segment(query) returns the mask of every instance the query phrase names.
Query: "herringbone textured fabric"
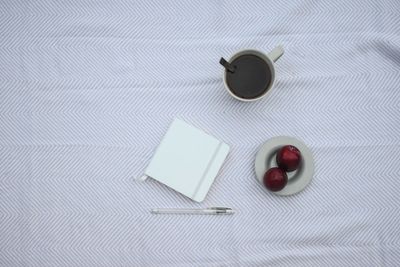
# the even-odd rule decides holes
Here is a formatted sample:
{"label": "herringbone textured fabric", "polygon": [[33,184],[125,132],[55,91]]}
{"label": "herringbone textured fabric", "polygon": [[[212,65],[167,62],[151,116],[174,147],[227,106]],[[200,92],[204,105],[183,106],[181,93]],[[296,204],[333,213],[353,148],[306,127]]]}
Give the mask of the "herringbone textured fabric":
{"label": "herringbone textured fabric", "polygon": [[[400,260],[400,152],[400,2],[396,0],[284,1],[118,1],[54,1],[0,0],[0,266],[400,266]],[[138,182],[133,179],[142,174],[160,140],[175,116],[229,143],[232,150],[204,203],[197,204],[155,181]],[[278,135],[287,135],[299,138],[309,145],[315,155],[316,171],[313,182],[300,194],[290,197],[279,197],[266,193],[256,181],[253,168],[255,153],[263,141]],[[267,52],[278,44],[283,44],[286,52],[276,65],[277,83],[269,97],[254,103],[241,103],[231,98],[223,89],[222,68],[218,63],[220,56],[228,57],[239,49],[254,48]],[[156,216],[149,213],[151,207],[203,207],[223,204],[239,211],[233,216]]]}

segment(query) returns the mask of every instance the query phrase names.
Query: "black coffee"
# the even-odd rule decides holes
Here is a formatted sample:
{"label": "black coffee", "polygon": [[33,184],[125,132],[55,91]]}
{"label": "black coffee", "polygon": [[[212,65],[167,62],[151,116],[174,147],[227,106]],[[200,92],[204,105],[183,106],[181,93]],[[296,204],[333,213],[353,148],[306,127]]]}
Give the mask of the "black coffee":
{"label": "black coffee", "polygon": [[226,70],[226,78],[228,86],[233,94],[234,94],[241,98],[250,99],[256,98],[264,94],[268,88],[271,82],[271,71],[268,64],[264,60],[257,56],[253,55],[242,55],[234,59],[230,64],[236,69],[233,73]]}

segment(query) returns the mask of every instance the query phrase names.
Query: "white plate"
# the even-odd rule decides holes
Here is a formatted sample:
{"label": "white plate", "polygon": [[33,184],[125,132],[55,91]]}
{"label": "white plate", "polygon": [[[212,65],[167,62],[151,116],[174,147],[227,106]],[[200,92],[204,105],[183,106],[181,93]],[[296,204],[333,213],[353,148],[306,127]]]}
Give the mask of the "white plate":
{"label": "white plate", "polygon": [[309,148],[302,142],[292,137],[282,136],[274,137],[263,144],[257,153],[255,161],[255,170],[256,176],[262,187],[266,189],[263,184],[263,177],[268,168],[277,167],[276,156],[277,151],[284,145],[292,145],[298,148],[302,155],[302,162],[298,170],[287,173],[288,177],[288,183],[281,191],[273,192],[274,194],[285,196],[295,194],[301,191],[311,182],[314,172],[314,162],[312,154]]}

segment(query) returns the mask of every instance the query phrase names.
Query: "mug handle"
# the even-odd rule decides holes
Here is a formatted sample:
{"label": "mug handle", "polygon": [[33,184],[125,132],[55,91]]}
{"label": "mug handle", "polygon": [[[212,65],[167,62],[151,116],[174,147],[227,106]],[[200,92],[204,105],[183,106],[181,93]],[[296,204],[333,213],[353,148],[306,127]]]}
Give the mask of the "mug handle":
{"label": "mug handle", "polygon": [[284,46],[280,45],[276,47],[269,53],[266,55],[274,62],[275,62],[283,55],[284,51],[283,47]]}

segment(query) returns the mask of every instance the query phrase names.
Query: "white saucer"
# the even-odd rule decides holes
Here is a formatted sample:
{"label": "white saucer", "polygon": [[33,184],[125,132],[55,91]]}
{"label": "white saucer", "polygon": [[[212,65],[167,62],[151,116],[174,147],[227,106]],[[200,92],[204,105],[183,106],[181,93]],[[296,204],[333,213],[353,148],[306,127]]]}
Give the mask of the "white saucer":
{"label": "white saucer", "polygon": [[292,145],[298,148],[302,155],[302,162],[298,170],[287,173],[288,177],[288,184],[280,191],[272,192],[276,194],[284,196],[295,194],[301,191],[311,182],[314,172],[314,160],[310,149],[302,142],[294,138],[285,136],[281,136],[270,139],[262,145],[256,156],[255,163],[255,170],[256,176],[261,185],[266,189],[263,184],[263,177],[268,168],[277,167],[276,156],[277,151],[284,145]]}

